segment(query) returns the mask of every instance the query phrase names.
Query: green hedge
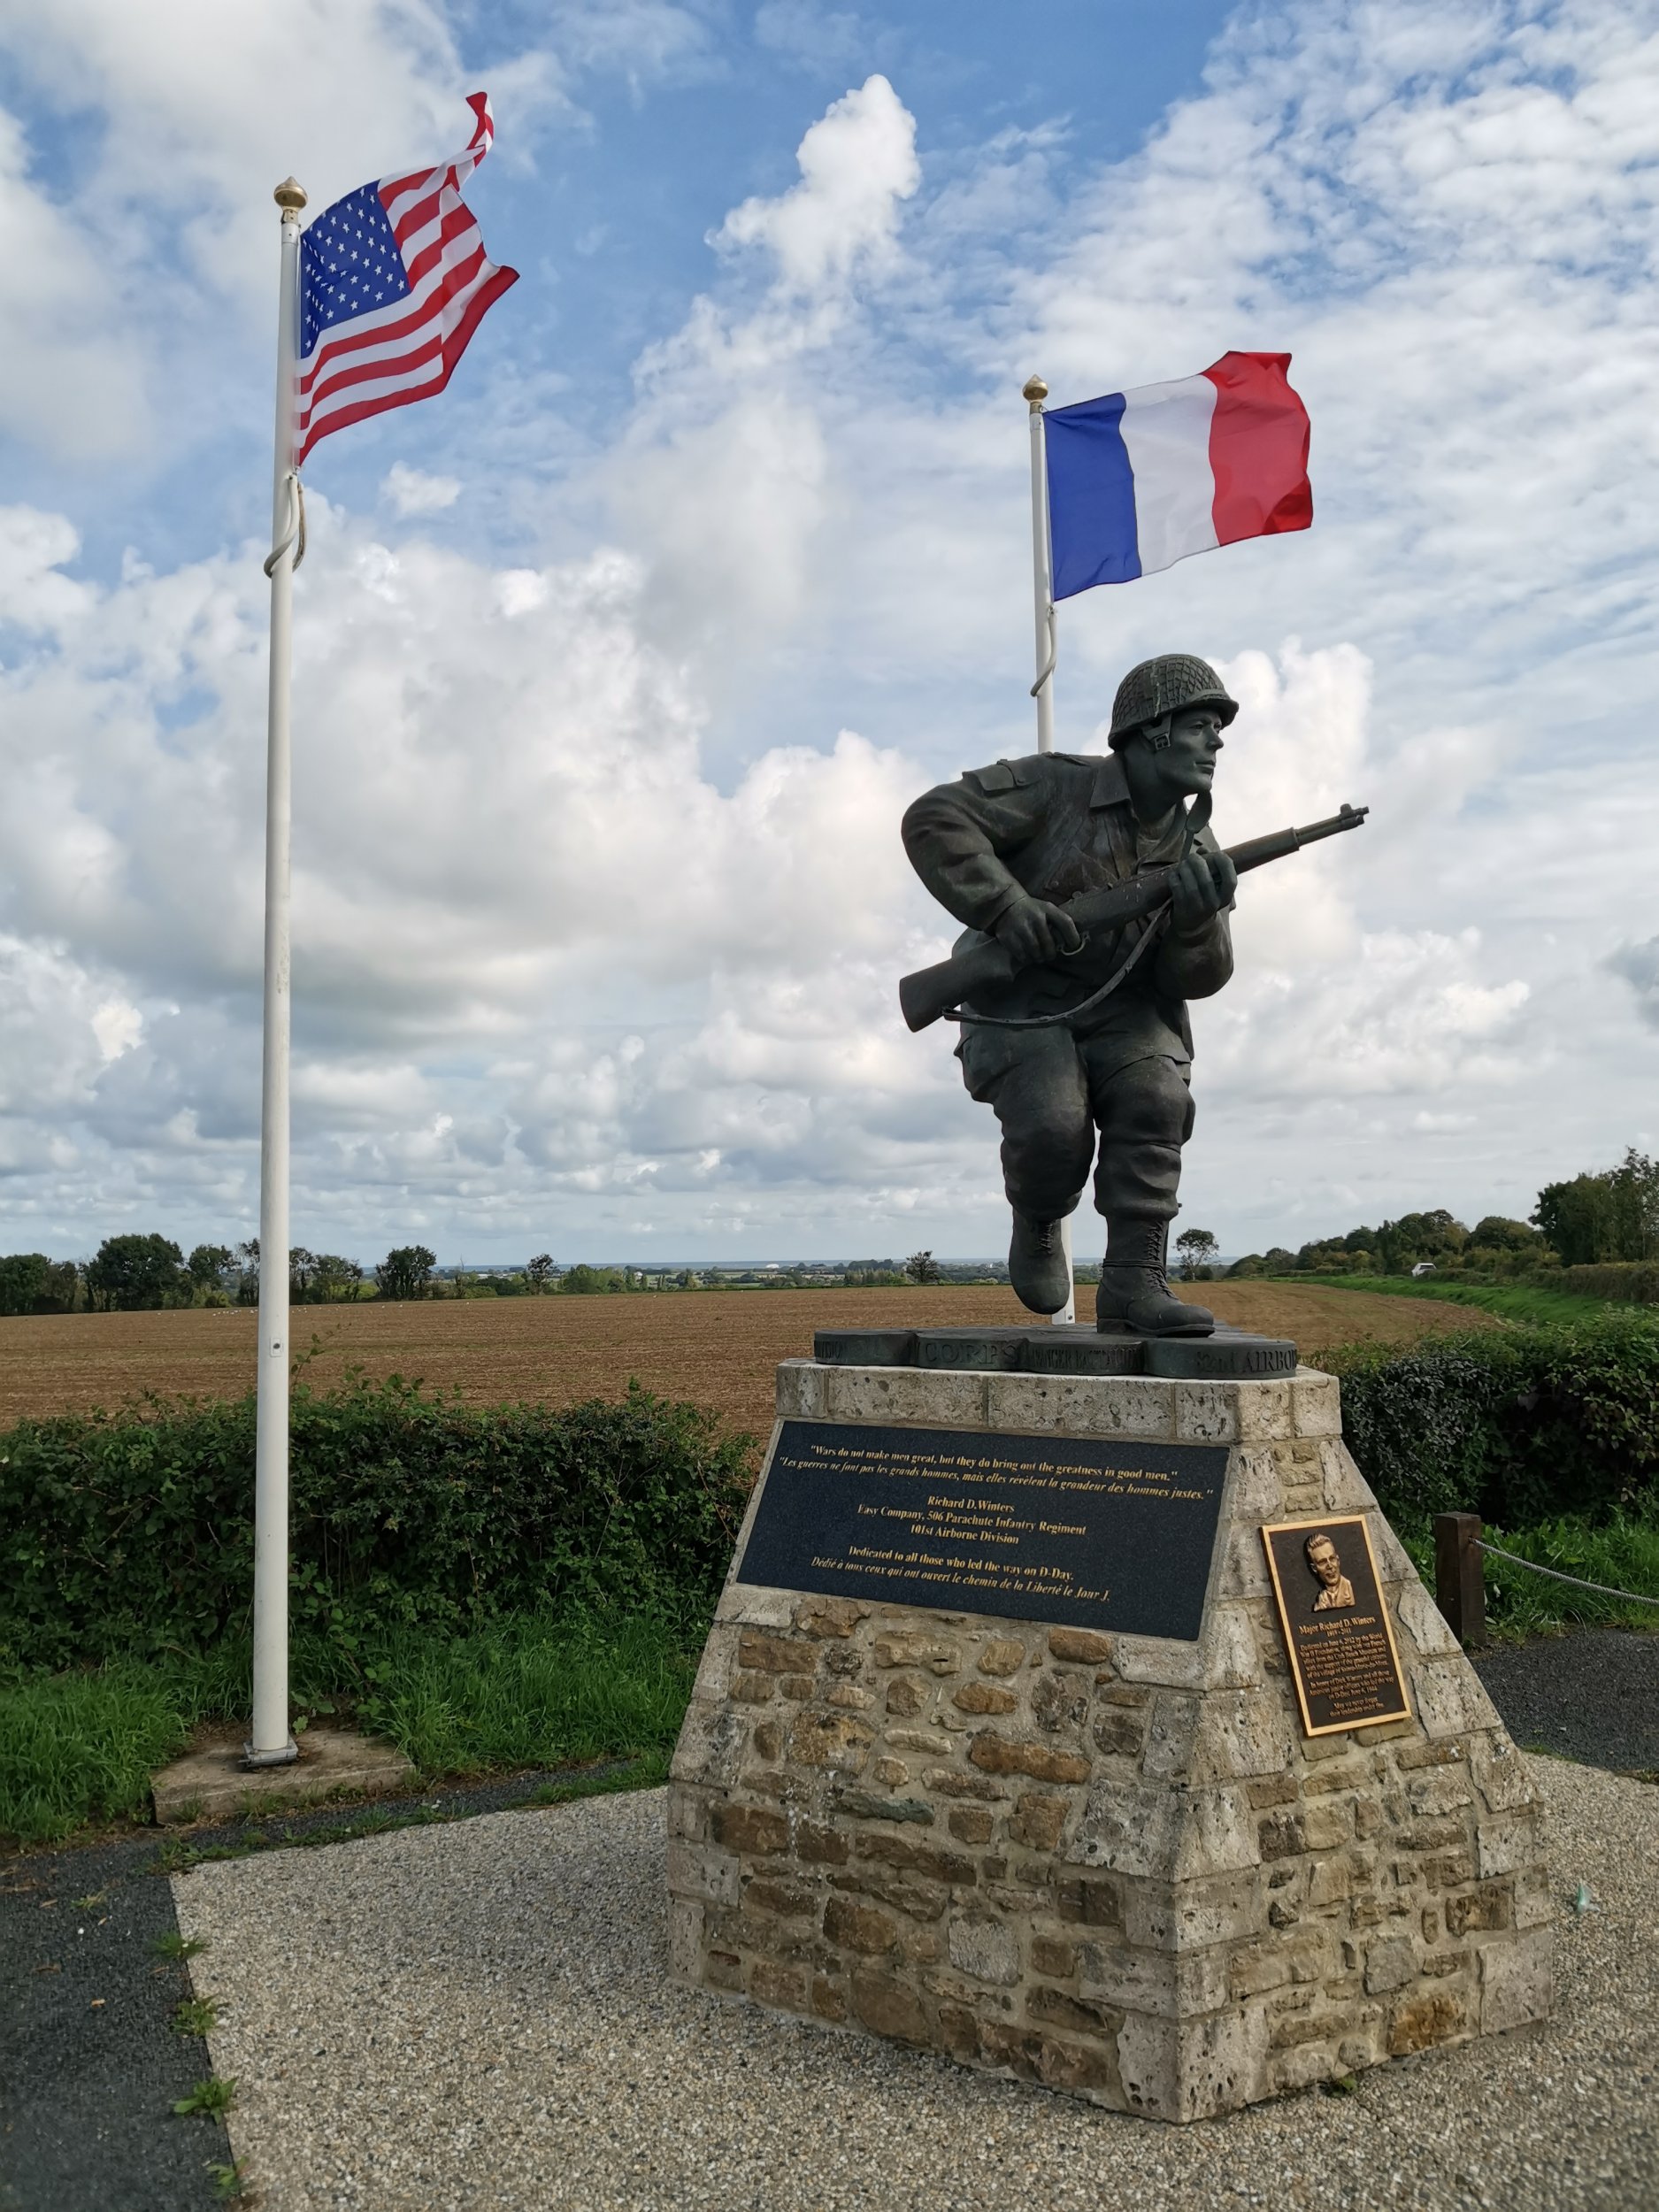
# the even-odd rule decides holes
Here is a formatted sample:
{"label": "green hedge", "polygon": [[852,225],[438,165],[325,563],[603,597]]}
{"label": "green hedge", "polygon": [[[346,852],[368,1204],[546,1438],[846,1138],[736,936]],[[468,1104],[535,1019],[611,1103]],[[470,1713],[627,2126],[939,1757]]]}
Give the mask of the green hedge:
{"label": "green hedge", "polygon": [[1578,1264],[1552,1271],[1547,1279],[1572,1294],[1619,1302],[1644,1305],[1659,1304],[1659,1266],[1649,1263],[1615,1262],[1595,1264]]}
{"label": "green hedge", "polygon": [[[463,1629],[505,1613],[628,1604],[672,1610],[710,1603],[727,1565],[749,1477],[749,1441],[723,1433],[713,1416],[632,1389],[621,1404],[595,1401],[558,1411],[534,1405],[468,1408],[396,1379],[325,1394],[302,1387],[294,1396],[290,1482],[295,1625],[339,1638],[400,1623]],[[0,1435],[0,1667],[54,1668],[124,1656],[194,1655],[247,1625],[251,1601],[255,1412],[252,1398],[227,1403],[154,1403],[143,1411],[29,1420]]]}
{"label": "green hedge", "polygon": [[1659,1329],[1643,1317],[1611,1315],[1590,1326],[1508,1328],[1428,1340],[1412,1348],[1357,1346],[1321,1356],[1321,1364],[1341,1378],[1345,1439],[1389,1517],[1406,1527],[1420,1525],[1436,1512],[1467,1509],[1510,1530],[1570,1515],[1649,1514],[1659,1505]]}

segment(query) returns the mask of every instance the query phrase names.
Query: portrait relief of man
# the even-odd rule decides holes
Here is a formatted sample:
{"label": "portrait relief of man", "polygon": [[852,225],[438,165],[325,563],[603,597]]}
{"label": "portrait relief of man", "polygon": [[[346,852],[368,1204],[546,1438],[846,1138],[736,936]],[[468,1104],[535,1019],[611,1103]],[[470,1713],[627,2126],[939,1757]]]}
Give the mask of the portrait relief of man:
{"label": "portrait relief of man", "polygon": [[1321,1530],[1308,1537],[1303,1548],[1310,1568],[1321,1587],[1313,1602],[1314,1610],[1339,1609],[1351,1607],[1356,1602],[1351,1580],[1344,1575],[1336,1546],[1328,1533]]}

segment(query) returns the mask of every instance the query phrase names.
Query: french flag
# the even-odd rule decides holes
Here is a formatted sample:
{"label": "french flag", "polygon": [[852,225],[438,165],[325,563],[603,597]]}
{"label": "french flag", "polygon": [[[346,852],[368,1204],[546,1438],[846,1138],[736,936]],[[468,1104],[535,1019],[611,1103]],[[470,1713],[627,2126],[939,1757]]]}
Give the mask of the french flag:
{"label": "french flag", "polygon": [[1287,377],[1290,355],[1233,351],[1197,376],[1107,396],[1044,414],[1054,597],[1058,601],[1095,586],[1130,580],[1169,567],[1188,556],[1250,537],[1306,529],[1312,520],[1312,495],[1307,472],[1310,422]]}

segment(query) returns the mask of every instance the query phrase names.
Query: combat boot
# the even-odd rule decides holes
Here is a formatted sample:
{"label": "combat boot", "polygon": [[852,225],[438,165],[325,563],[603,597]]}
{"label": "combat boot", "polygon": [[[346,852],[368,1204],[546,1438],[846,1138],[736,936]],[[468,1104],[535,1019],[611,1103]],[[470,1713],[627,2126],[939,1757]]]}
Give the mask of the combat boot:
{"label": "combat boot", "polygon": [[1010,1283],[1024,1306],[1034,1312],[1049,1315],[1063,1309],[1071,1294],[1071,1282],[1061,1220],[1040,1222],[1015,1210],[1009,1261]]}
{"label": "combat boot", "polygon": [[1214,1317],[1207,1310],[1179,1301],[1171,1291],[1166,1273],[1167,1221],[1139,1216],[1108,1217],[1108,1246],[1096,1296],[1097,1327],[1103,1331],[1123,1330],[1156,1336],[1207,1336],[1214,1331]]}

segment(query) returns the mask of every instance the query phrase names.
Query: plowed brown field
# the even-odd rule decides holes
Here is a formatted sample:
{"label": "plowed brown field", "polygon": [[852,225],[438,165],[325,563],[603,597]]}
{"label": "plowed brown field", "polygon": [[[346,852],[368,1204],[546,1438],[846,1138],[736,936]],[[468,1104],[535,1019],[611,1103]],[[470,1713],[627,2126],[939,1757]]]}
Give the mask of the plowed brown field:
{"label": "plowed brown field", "polygon": [[[314,1385],[336,1384],[350,1364],[376,1378],[396,1372],[460,1391],[473,1402],[536,1399],[561,1404],[588,1395],[621,1395],[631,1375],[658,1394],[703,1403],[749,1431],[764,1432],[772,1418],[772,1368],[781,1357],[810,1356],[815,1327],[1015,1323],[1028,1319],[1010,1290],[946,1288],[912,1290],[731,1292],[480,1300],[296,1309],[292,1337]],[[147,1394],[226,1397],[246,1392],[255,1379],[256,1319],[249,1310],[188,1310],[151,1313],[0,1318],[0,1425],[26,1416],[116,1405]],[[1487,1316],[1448,1303],[1284,1285],[1215,1284],[1193,1291],[1229,1323],[1266,1334],[1294,1337],[1306,1357],[1335,1342],[1412,1342],[1427,1335],[1489,1325]]]}

